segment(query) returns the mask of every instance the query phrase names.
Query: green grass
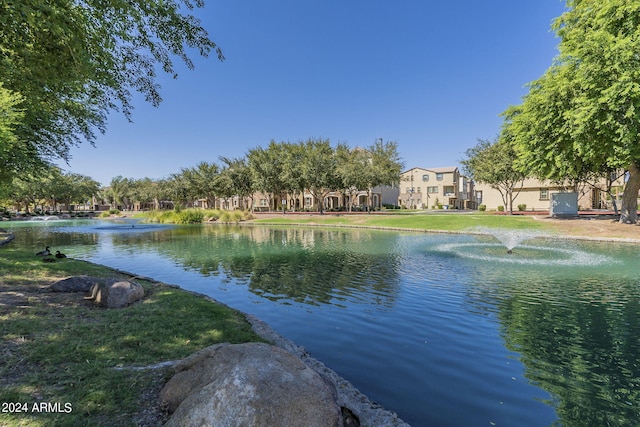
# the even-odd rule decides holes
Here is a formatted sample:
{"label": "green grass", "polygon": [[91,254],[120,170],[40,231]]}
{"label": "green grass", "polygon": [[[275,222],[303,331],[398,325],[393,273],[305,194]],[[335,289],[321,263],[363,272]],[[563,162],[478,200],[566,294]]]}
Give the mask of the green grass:
{"label": "green grass", "polygon": [[316,215],[312,217],[297,217],[293,215],[267,219],[256,219],[255,223],[286,224],[307,224],[367,226],[401,228],[421,230],[458,231],[476,227],[488,227],[522,229],[543,229],[545,225],[527,216],[517,216],[482,214],[409,214],[394,213],[386,215],[375,214],[371,215],[344,215],[340,216],[330,215]]}
{"label": "green grass", "polygon": [[[141,281],[147,295],[143,301],[123,309],[103,309],[82,301],[83,294],[74,294],[69,303],[58,299],[62,296],[37,290],[60,278],[80,274],[114,277],[114,272],[104,267],[69,259],[49,264],[34,259],[33,254],[17,251],[0,247],[0,284],[5,295],[20,293],[27,296],[27,301],[16,305],[0,305],[0,353],[4,361],[0,366],[0,402],[24,402],[31,412],[27,414],[0,412],[0,425],[21,426],[69,426],[102,425],[117,426],[134,425],[135,414],[146,404],[143,397],[150,386],[164,382],[163,371],[115,369],[121,367],[144,366],[186,357],[200,349],[219,342],[236,343],[261,340],[252,332],[249,324],[241,313],[173,287]],[[32,413],[31,408],[35,402],[68,403],[72,409],[70,413]]]}
{"label": "green grass", "polygon": [[475,227],[503,228],[518,229],[534,229],[541,228],[542,225],[529,217],[515,216],[501,216],[481,214],[425,214],[421,215],[383,216],[378,217],[374,216],[366,221],[366,225],[377,226],[406,228],[424,230],[457,231]]}

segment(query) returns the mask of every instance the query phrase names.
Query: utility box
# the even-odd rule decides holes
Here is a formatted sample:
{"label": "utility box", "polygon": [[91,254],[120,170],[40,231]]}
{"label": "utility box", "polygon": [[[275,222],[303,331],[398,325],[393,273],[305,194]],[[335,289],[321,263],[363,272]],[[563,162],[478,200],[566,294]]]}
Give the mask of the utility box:
{"label": "utility box", "polygon": [[552,217],[578,217],[578,194],[574,192],[567,192],[565,193],[555,193],[551,194],[550,213]]}

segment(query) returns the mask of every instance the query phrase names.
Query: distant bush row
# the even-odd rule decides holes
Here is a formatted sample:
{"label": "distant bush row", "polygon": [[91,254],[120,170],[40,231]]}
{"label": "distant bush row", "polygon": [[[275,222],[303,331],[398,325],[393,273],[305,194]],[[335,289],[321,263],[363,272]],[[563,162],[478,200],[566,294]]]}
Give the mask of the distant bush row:
{"label": "distant bush row", "polygon": [[242,211],[238,210],[230,211],[214,209],[213,210],[193,209],[178,209],[170,211],[153,211],[145,212],[146,219],[151,222],[181,224],[196,224],[204,222],[211,222],[216,221],[226,223],[238,223],[245,220],[252,219],[251,213],[247,211]]}

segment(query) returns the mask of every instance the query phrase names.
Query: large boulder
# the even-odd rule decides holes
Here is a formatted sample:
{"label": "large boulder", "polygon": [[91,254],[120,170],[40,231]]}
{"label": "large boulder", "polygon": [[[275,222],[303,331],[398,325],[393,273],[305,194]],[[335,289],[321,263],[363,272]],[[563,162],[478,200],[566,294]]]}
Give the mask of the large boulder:
{"label": "large boulder", "polygon": [[51,290],[55,292],[79,292],[88,293],[95,284],[104,283],[106,279],[97,277],[87,276],[71,276],[73,277],[66,278],[53,283],[50,287]]}
{"label": "large boulder", "polygon": [[324,426],[331,427],[343,425],[341,410],[337,403],[335,390],[317,373],[291,354],[277,347],[263,343],[246,343],[242,344],[220,344],[209,347],[187,358],[176,367],[176,373],[165,386],[160,395],[163,402],[173,414],[166,426],[214,426],[218,427],[231,426],[310,426]]}
{"label": "large boulder", "polygon": [[90,290],[91,295],[85,298],[91,300],[98,304],[110,308],[121,308],[141,299],[144,298],[144,288],[139,284],[131,281],[112,279],[107,280],[93,284]]}

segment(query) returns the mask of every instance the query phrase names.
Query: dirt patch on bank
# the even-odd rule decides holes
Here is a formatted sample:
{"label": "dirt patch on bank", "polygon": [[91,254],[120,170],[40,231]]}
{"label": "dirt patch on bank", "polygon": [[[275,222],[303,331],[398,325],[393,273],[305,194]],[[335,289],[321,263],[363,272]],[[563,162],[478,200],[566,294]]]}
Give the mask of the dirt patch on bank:
{"label": "dirt patch on bank", "polygon": [[534,217],[534,219],[548,224],[556,233],[570,236],[594,238],[605,239],[611,238],[616,239],[631,239],[640,241],[640,225],[622,224],[615,220],[609,217],[584,217],[565,219],[557,219],[549,217]]}

